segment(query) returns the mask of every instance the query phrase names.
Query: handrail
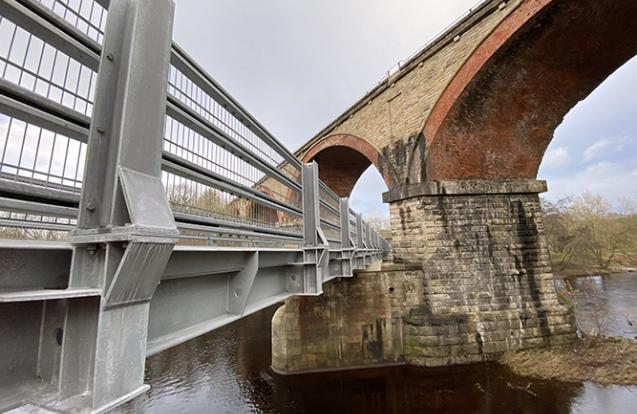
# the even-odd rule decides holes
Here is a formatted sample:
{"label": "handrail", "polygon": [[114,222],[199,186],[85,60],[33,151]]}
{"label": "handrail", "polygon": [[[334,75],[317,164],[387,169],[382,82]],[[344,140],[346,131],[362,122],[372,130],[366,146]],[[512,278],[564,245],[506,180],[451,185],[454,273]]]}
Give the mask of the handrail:
{"label": "handrail", "polygon": [[[302,205],[301,161],[261,124],[182,48],[173,42],[170,49],[170,63],[176,77],[169,80],[166,107],[166,129],[162,154],[162,180],[176,220],[190,228],[228,236],[249,230],[251,237],[287,236],[287,241],[300,242],[300,229],[307,214],[307,206]],[[84,164],[89,136],[109,134],[102,125],[92,125],[93,90],[99,80],[96,74],[100,66],[105,10],[101,9],[99,21],[89,21],[69,4],[63,5],[79,19],[85,19],[92,32],[36,0],[0,0],[0,24],[16,24],[12,31],[23,30],[30,36],[41,38],[54,53],[53,60],[42,52],[37,68],[25,61],[20,62],[7,55],[0,59],[23,73],[16,79],[0,73],[0,114],[9,120],[7,136],[12,138],[0,150],[0,211],[33,213],[36,217],[57,216],[76,218],[82,190],[84,169],[90,171],[93,166]],[[326,238],[332,249],[349,244],[342,234],[341,198],[323,182],[318,179],[316,230],[329,233]],[[42,71],[40,67],[49,65],[57,69],[61,61],[66,64],[58,69],[67,72],[64,81],[56,81],[53,76]],[[32,88],[22,80],[31,75],[48,85],[46,90]],[[32,44],[20,45],[10,39],[10,49],[22,47],[25,55],[31,52]],[[358,237],[355,220],[350,216],[348,220],[348,233]],[[27,156],[24,148],[35,143],[37,148],[34,161]],[[109,8],[109,0],[94,0],[100,7]],[[52,223],[50,231],[57,231],[62,227]],[[46,222],[38,222],[33,224],[46,229]],[[11,222],[29,225],[28,220]],[[103,59],[118,58],[110,54]]]}

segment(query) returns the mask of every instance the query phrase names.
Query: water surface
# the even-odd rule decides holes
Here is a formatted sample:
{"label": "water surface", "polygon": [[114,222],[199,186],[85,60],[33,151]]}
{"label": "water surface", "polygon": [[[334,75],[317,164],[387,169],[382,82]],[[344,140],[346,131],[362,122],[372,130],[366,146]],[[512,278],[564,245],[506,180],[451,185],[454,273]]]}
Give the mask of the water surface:
{"label": "water surface", "polygon": [[[637,413],[637,387],[604,387],[589,383],[578,384],[536,380],[518,376],[496,364],[482,364],[460,367],[430,369],[400,367],[281,377],[270,370],[270,320],[277,307],[272,307],[208,334],[153,356],[147,360],[146,381],[152,387],[148,393],[119,408],[116,412],[131,413],[347,413],[463,413],[499,414],[512,413],[587,413]],[[573,284],[592,283],[602,294],[601,307],[609,314],[608,331],[614,334],[630,335],[625,315],[635,311],[637,300],[637,274],[626,274],[573,280]],[[587,323],[589,300],[588,296],[580,296],[577,307],[580,322]]]}
{"label": "water surface", "polygon": [[600,332],[606,335],[617,336],[622,336],[633,339],[637,336],[637,295],[637,272],[598,276],[574,277],[555,281],[558,287],[563,286],[565,281],[569,283],[575,293],[576,300],[575,305],[576,316],[580,329],[586,333],[593,334]]}

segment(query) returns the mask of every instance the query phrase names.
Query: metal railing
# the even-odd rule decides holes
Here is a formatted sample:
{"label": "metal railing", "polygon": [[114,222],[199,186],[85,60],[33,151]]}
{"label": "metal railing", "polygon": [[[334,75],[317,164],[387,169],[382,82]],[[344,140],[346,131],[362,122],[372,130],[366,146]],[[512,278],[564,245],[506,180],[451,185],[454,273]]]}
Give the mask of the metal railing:
{"label": "metal railing", "polygon": [[[0,237],[62,239],[76,224],[84,177],[95,166],[85,165],[101,54],[105,34],[108,0],[2,0],[0,6]],[[173,44],[170,54],[161,178],[180,233],[180,243],[214,245],[302,246],[304,216],[301,162],[263,127],[181,48]],[[329,246],[340,249],[344,244],[341,228],[340,198],[321,181],[319,188],[319,226]],[[356,241],[356,230],[351,227],[350,236]]]}
{"label": "metal railing", "polygon": [[0,346],[9,353],[0,363],[0,411],[12,404],[14,387],[27,390],[29,399],[58,411],[103,412],[144,391],[143,378],[145,357],[297,295],[319,295],[323,284],[335,278],[348,277],[388,251],[388,244],[339,197],[319,180],[317,163],[303,164],[171,40],[173,5],[170,0],[0,0],[0,240],[0,315]]}

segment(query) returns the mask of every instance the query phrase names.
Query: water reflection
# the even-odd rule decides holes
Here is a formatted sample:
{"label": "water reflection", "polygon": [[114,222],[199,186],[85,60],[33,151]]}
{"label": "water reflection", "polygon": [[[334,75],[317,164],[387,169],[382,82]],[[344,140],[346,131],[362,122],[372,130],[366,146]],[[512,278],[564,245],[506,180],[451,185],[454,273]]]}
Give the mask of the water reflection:
{"label": "water reflection", "polygon": [[[508,413],[624,413],[637,412],[637,387],[603,387],[592,384],[575,384],[534,380],[517,376],[496,364],[484,364],[450,368],[428,369],[401,367],[294,376],[280,376],[270,372],[270,320],[276,308],[270,308],[235,323],[147,359],[146,381],[152,387],[149,392],[116,410],[125,413],[248,413],[252,412],[281,413],[416,413],[420,412],[501,414]],[[637,295],[637,275],[627,275],[633,280],[617,277],[592,280],[606,293],[605,308],[619,316],[627,309],[634,311]],[[625,326],[618,322],[612,329],[624,330]]]}
{"label": "water reflection", "polygon": [[637,273],[624,273],[604,276],[593,276],[569,278],[564,281],[556,281],[557,287],[563,287],[566,282],[570,284],[575,291],[576,303],[575,309],[579,328],[586,333],[592,334],[599,333],[614,336],[622,336],[634,339],[637,335],[637,326],[631,326],[630,322],[637,320]]}

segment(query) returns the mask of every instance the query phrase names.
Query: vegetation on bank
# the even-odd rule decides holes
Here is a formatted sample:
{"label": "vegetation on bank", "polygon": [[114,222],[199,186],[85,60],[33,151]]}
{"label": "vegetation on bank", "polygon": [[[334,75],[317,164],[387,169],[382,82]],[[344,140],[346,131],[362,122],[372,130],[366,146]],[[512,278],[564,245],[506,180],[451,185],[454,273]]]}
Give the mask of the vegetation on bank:
{"label": "vegetation on bank", "polygon": [[[576,320],[580,338],[571,344],[547,348],[508,352],[499,361],[518,375],[571,382],[589,381],[604,385],[637,385],[637,315],[609,315],[599,288],[583,281],[579,283],[565,278],[560,284],[557,291],[560,301],[571,308],[577,316],[578,303],[585,307],[586,321]],[[570,197],[554,202],[542,200],[545,231],[549,245],[554,272],[559,275],[568,276],[622,272],[637,268],[637,203],[629,199],[621,200],[618,208],[613,209],[610,203],[601,196],[589,193],[574,197]],[[623,317],[634,332],[634,339],[606,336],[609,320]]]}
{"label": "vegetation on bank", "polygon": [[599,274],[625,271],[637,268],[637,202],[630,199],[620,200],[619,208],[613,209],[609,201],[597,194],[585,193],[576,197],[570,197],[554,202],[543,199],[544,225],[555,273],[565,275]]}
{"label": "vegetation on bank", "polygon": [[637,385],[637,341],[623,338],[605,337],[596,337],[579,339],[570,345],[549,348],[520,351],[506,353],[499,362],[518,374],[543,379],[551,379],[569,382],[577,382],[590,381],[605,385]]}

